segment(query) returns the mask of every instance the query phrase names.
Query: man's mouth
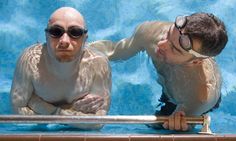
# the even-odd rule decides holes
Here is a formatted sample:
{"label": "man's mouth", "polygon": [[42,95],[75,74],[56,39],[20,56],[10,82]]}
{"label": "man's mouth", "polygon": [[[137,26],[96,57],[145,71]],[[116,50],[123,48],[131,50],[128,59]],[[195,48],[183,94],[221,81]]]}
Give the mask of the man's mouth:
{"label": "man's mouth", "polygon": [[57,49],[57,52],[72,52],[72,50],[64,49]]}

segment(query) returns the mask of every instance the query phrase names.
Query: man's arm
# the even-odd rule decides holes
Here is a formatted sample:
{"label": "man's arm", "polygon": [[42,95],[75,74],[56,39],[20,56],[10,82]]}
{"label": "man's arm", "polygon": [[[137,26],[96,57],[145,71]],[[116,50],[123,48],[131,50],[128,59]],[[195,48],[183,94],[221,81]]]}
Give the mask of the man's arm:
{"label": "man's arm", "polygon": [[[98,115],[96,116],[106,115],[109,105],[109,98],[105,97],[95,94],[87,94],[87,95],[77,100],[76,100],[71,104],[54,106],[53,104],[47,102],[38,96],[33,94],[29,101],[28,106],[29,107],[25,107],[21,108],[22,113],[23,112],[27,112],[24,114],[29,115],[34,114],[49,115],[53,114],[58,115],[66,115],[71,116],[69,115],[80,116],[89,116]],[[71,126],[77,127],[81,129],[98,129],[102,128],[103,125],[99,124],[75,124]],[[103,94],[108,95],[108,92]]]}
{"label": "man's arm", "polygon": [[28,53],[29,49],[26,49],[19,59],[18,60],[14,75],[13,82],[11,88],[10,95],[11,93],[11,100],[13,111],[19,114],[27,115],[31,115],[36,113],[27,106],[27,105],[30,98],[32,94],[33,90],[32,82],[31,77],[31,72],[30,70],[31,66],[29,57]]}
{"label": "man's arm", "polygon": [[145,30],[142,25],[141,25],[137,27],[134,33],[131,37],[127,38],[125,38],[117,42],[113,42],[108,40],[102,40],[93,42],[89,44],[89,46],[97,48],[98,50],[102,52],[112,61],[120,60],[124,60],[128,59],[136,54],[141,51],[144,51],[144,47],[148,44],[146,44],[145,33],[144,35]]}
{"label": "man's arm", "polygon": [[136,29],[132,36],[128,38],[125,38],[117,42],[113,42],[108,40],[103,40],[97,41],[90,43],[90,46],[96,48],[100,51],[104,53],[111,61],[121,60],[125,60],[128,59],[136,54],[141,51],[146,51],[149,56],[154,60],[157,60],[155,51],[157,46],[158,42],[163,39],[164,35],[165,35],[169,28],[173,23],[167,22],[156,21],[152,21],[150,22],[145,22],[139,25]]}
{"label": "man's arm", "polygon": [[38,70],[37,65],[41,52],[41,47],[40,49],[41,44],[36,44],[24,50],[24,51],[18,60],[17,63],[15,71],[12,85],[10,93],[11,95],[11,99],[12,107],[15,112],[19,114],[25,115],[44,114],[51,114],[55,112],[56,111],[56,107],[52,105],[47,103],[34,94],[33,85],[33,77],[37,77]]}
{"label": "man's arm", "polygon": [[[195,126],[186,126],[187,124],[186,125],[185,115],[188,116],[200,116],[208,112],[212,109],[216,108],[215,105],[219,104],[220,93],[221,89],[221,77],[216,63],[213,59],[209,58],[202,61],[201,65],[198,67],[192,69],[196,69],[194,77],[193,76],[191,80],[192,82],[187,84],[189,84],[189,93],[190,97],[186,97],[181,104],[177,104],[176,110],[175,110],[169,118],[167,122],[163,125],[165,129],[176,130],[182,130],[191,129]],[[197,68],[201,68],[199,69],[197,71]],[[187,89],[186,87],[185,90]]]}
{"label": "man's arm", "polygon": [[182,103],[178,104],[176,109],[175,112],[178,111],[183,111],[185,112],[187,116],[199,116],[213,108],[217,103],[220,97],[221,93],[221,88],[222,80],[220,72],[216,63],[214,59],[210,58],[209,59],[205,59],[196,67],[191,68],[190,71],[194,71],[195,70],[196,71],[192,73],[190,72],[185,72],[191,74],[191,79],[187,81],[189,87],[184,90],[185,94],[183,95],[187,98],[184,98]]}

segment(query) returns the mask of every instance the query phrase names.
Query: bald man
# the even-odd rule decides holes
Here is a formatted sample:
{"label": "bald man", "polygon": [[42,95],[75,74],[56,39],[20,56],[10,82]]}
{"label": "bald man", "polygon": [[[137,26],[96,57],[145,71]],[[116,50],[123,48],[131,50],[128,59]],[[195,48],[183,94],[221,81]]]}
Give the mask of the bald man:
{"label": "bald man", "polygon": [[[11,99],[14,110],[17,114],[30,115],[38,114],[47,115],[75,115],[79,116],[88,115],[98,115],[96,116],[106,115],[110,104],[111,76],[110,67],[107,58],[97,50],[86,47],[85,41],[87,37],[87,32],[83,16],[75,9],[68,7],[63,7],[56,10],[51,16],[46,29],[45,28],[46,38],[46,44],[36,44],[26,49],[18,60],[11,89]],[[99,124],[76,124],[72,125],[82,129],[99,129],[103,126]]]}

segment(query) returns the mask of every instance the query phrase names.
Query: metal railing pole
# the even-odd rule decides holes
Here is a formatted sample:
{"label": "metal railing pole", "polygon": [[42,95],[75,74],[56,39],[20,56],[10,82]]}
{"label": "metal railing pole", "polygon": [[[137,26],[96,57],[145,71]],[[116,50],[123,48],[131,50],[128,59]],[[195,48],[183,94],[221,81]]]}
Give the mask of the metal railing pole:
{"label": "metal railing pole", "polygon": [[[114,116],[110,115],[106,116],[71,116],[53,115],[1,115],[0,118],[0,123],[63,123],[67,124],[70,123],[105,123],[127,123],[131,124],[144,123],[144,124],[149,123],[161,123],[165,122],[168,118],[164,116]],[[187,117],[186,119],[188,124],[203,124],[204,118],[202,117]]]}
{"label": "metal railing pole", "polygon": [[[0,123],[35,123],[39,124],[46,123],[68,124],[83,123],[88,123],[109,124],[121,124],[125,123],[130,124],[146,124],[159,123],[163,123],[168,120],[168,116],[154,116],[150,115],[144,116],[137,115],[139,116],[118,116],[114,115],[98,116],[73,116],[53,115],[0,115]],[[210,117],[206,115],[202,116],[196,117],[186,117],[186,120],[188,124],[202,124],[203,126],[201,133],[204,134],[211,134],[210,128],[209,127],[210,121]]]}

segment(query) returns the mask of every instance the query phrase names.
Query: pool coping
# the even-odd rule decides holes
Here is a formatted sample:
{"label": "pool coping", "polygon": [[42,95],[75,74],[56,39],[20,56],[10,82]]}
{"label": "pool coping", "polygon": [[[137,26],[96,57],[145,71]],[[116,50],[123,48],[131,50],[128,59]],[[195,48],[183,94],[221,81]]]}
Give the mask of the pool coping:
{"label": "pool coping", "polygon": [[8,134],[0,135],[0,140],[3,141],[54,141],[52,140],[61,141],[221,141],[225,140],[230,141],[235,141],[236,139],[236,134],[225,134],[221,135],[221,134],[212,135],[208,135],[188,134],[181,134],[175,135],[177,134],[163,135],[159,134],[155,135],[151,134],[150,135],[146,134],[129,134],[125,135],[119,134],[118,135],[114,134],[78,134],[80,135],[74,134],[66,134],[60,133],[62,134]]}

